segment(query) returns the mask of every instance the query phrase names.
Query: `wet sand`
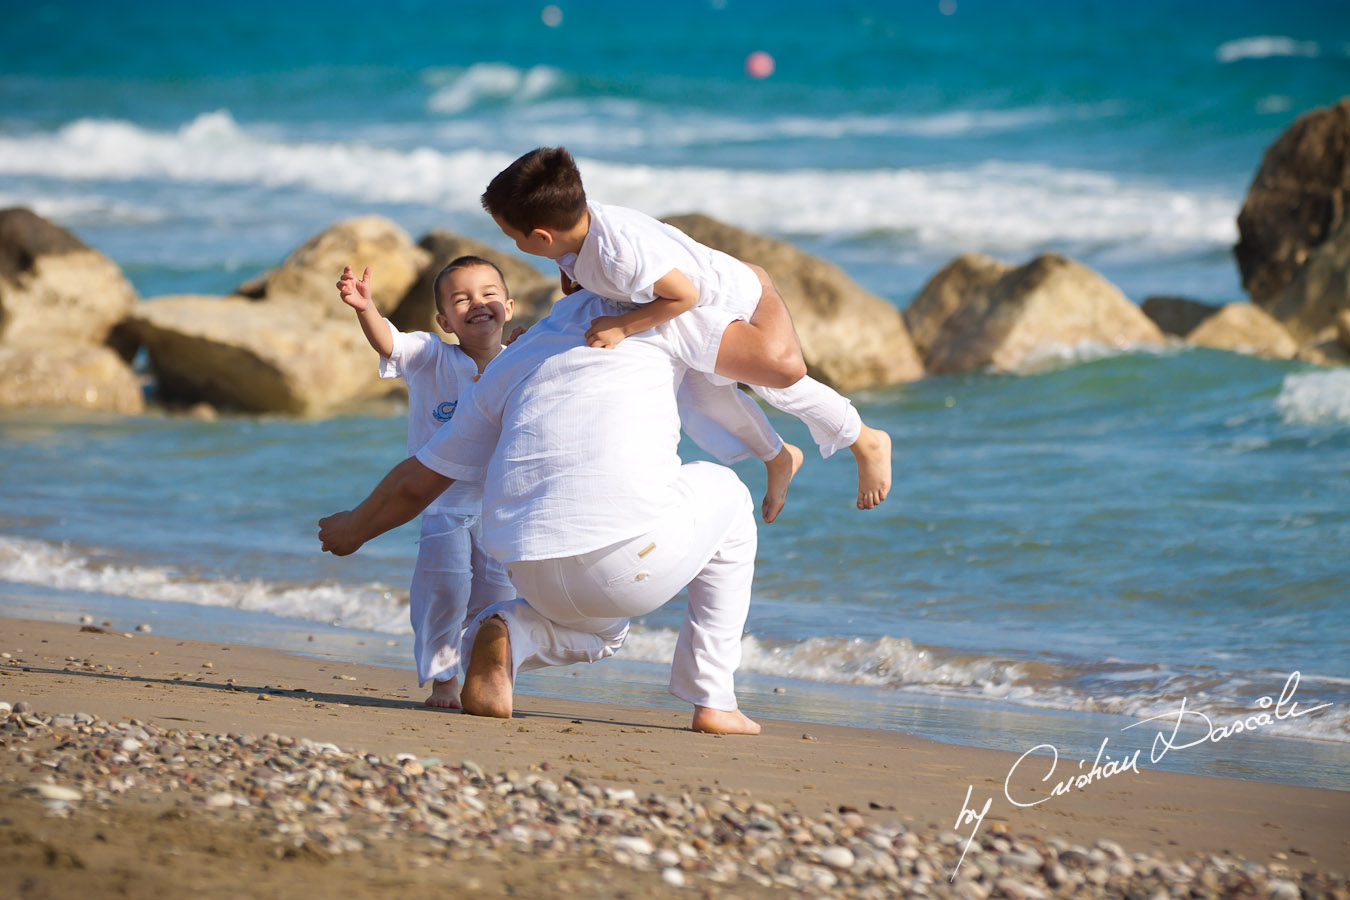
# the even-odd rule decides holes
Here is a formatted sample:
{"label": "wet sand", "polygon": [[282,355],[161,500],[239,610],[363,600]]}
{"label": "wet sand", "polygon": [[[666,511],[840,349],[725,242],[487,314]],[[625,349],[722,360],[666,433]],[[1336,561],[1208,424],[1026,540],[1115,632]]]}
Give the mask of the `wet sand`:
{"label": "wet sand", "polygon": [[[964,888],[952,896],[1007,895],[1019,888],[994,876],[950,882],[951,867],[973,825],[955,827],[968,795],[975,813],[991,800],[963,872],[975,877],[974,856],[1042,852],[1045,871],[1075,848],[1106,858],[1082,862],[1110,872],[1117,861],[1142,871],[1148,860],[1195,860],[1218,855],[1267,879],[1303,879],[1302,892],[1339,896],[1332,874],[1350,871],[1350,792],[1170,773],[1139,767],[1055,797],[1039,779],[1046,767],[1023,765],[1013,786],[1019,800],[1049,798],[1033,808],[1014,807],[1002,789],[1017,754],[940,744],[897,732],[767,721],[760,737],[715,737],[688,732],[688,713],[518,696],[513,720],[488,720],[422,707],[423,694],[404,671],[314,659],[258,648],[188,641],[109,628],[98,633],[70,624],[0,618],[0,702],[26,702],[46,724],[7,730],[0,754],[0,855],[7,873],[0,896],[62,896],[115,883],[130,896],[151,896],[153,887],[286,896],[361,885],[361,897],[408,890],[465,888],[484,896],[648,896],[697,888],[721,897],[785,891],[863,896],[890,883],[866,875],[863,855],[835,875],[787,874],[796,856],[779,859],[783,881],[766,886],[748,874],[719,879],[706,861],[679,861],[684,888],[662,879],[669,866],[622,863],[563,842],[549,854],[499,847],[484,836],[488,855],[446,860],[413,842],[378,840],[356,853],[278,837],[275,821],[204,804],[213,793],[186,782],[168,785],[170,760],[159,781],[133,758],[123,765],[142,770],[159,789],[128,788],[105,802],[62,805],[34,793],[38,780],[62,785],[65,772],[42,764],[63,745],[96,764],[97,742],[118,734],[85,734],[59,714],[84,713],[111,726],[134,719],[174,747],[170,734],[274,736],[322,742],[383,757],[387,768],[426,759],[429,776],[445,771],[437,790],[452,790],[478,771],[477,787],[507,798],[542,779],[632,806],[655,794],[676,799],[668,820],[708,821],[707,804],[731,804],[731,827],[713,810],[718,829],[730,828],[739,853],[755,808],[782,829],[785,851],[796,820],[832,828],[836,838],[796,842],[813,870],[836,871],[819,858],[825,844],[863,840],[893,848],[910,840],[933,859],[926,876],[938,893]],[[248,746],[262,756],[280,754],[276,740]],[[209,755],[178,764],[200,763],[197,782],[210,773]],[[613,836],[591,835],[584,846],[609,846]],[[1058,778],[1082,770],[1061,759]],[[1027,897],[1056,887],[1030,883]]]}

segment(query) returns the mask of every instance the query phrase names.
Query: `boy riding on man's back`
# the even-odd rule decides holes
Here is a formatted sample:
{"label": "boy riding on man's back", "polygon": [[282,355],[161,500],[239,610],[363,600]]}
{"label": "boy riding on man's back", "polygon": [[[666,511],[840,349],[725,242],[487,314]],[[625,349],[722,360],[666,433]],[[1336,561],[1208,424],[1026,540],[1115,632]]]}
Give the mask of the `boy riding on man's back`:
{"label": "boy riding on man's back", "polygon": [[[674,228],[632,209],[588,202],[574,160],[564,148],[539,148],[521,157],[492,179],[481,201],[503,232],[524,252],[553,259],[568,280],[614,302],[623,312],[595,319],[585,338],[591,347],[612,348],[628,336],[660,325],[696,306],[722,306],[752,324],[760,301],[781,303],[774,291],[765,291],[759,274],[746,264],[695,241]],[[845,446],[855,455],[859,471],[858,509],[870,509],[885,500],[891,484],[891,442],[888,434],[865,425],[848,399],[806,375],[787,388],[750,387],[769,404],[804,421],[825,458]],[[761,410],[728,379],[690,372],[680,390],[689,407],[717,412],[713,418],[769,463],[769,450],[756,436],[773,432]],[[801,352],[786,316],[786,333],[775,337]],[[780,485],[783,495],[799,458]],[[772,521],[766,497],[765,520]]]}

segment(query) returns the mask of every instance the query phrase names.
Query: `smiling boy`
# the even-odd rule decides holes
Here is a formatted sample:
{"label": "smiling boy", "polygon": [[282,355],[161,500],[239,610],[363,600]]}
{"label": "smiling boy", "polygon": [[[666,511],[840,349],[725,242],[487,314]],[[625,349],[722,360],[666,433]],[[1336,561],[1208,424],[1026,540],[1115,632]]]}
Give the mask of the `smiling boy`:
{"label": "smiling boy", "polygon": [[[515,307],[498,266],[481,257],[463,256],[444,266],[433,283],[437,325],[458,338],[458,346],[427,332],[401,333],[379,313],[371,297],[369,266],[358,281],[348,266],[337,284],[343,302],[352,307],[371,346],[380,354],[380,377],[405,379],[409,394],[408,453],[417,452],[466,399],[486,366],[502,350],[502,332]],[[460,641],[465,623],[491,603],[513,599],[516,594],[503,567],[483,550],[481,542],[482,481],[457,481],[436,499],[422,516],[418,555],[410,590],[409,612],[414,634],[414,654],[419,684],[433,682],[426,706],[459,709]]]}

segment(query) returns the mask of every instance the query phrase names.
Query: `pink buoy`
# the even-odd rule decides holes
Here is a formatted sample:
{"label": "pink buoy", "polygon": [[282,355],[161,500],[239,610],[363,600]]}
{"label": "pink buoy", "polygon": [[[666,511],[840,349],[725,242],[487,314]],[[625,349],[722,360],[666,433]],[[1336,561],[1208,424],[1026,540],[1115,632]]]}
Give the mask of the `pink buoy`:
{"label": "pink buoy", "polygon": [[748,55],[745,61],[745,72],[751,77],[757,79],[764,79],[772,75],[775,69],[775,62],[772,56],[764,51],[754,51]]}

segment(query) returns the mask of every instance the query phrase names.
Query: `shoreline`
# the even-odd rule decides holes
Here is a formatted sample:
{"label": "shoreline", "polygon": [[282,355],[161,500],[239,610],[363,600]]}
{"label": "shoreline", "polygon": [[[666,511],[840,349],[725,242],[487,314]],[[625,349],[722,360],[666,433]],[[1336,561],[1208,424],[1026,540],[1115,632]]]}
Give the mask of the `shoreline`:
{"label": "shoreline", "polygon": [[[1019,754],[938,743],[900,732],[760,719],[765,733],[755,738],[712,737],[688,732],[688,712],[518,695],[516,718],[490,721],[426,708],[403,671],[301,656],[255,647],[180,640],[150,634],[90,633],[76,625],[3,618],[0,701],[27,702],[42,715],[85,713],[115,722],[130,718],[168,728],[210,733],[273,733],[386,755],[406,753],[454,762],[470,760],[487,772],[549,770],[644,797],[650,794],[703,796],[723,792],[812,817],[855,811],[871,828],[889,825],[935,841],[954,830],[962,847],[987,799],[976,842],[1032,834],[1088,847],[1105,838],[1130,854],[1160,854],[1169,858],[1221,855],[1304,873],[1344,873],[1350,866],[1350,792],[1165,772],[1144,767],[1111,775],[1060,796],[1049,796],[1054,781],[1071,775],[1072,761],[1062,758],[1055,778],[1040,785],[1044,764],[1014,790],[1018,799],[1046,798],[1036,807],[1016,808],[1003,795],[1003,782]],[[34,804],[6,790],[5,818]],[[971,810],[961,828],[953,828],[963,810]]]}
{"label": "shoreline", "polygon": [[[1188,706],[1183,729],[1172,740],[1178,747],[1151,763],[1153,735],[1168,731],[1176,721],[1170,717],[1151,726],[1140,718],[1120,714],[1001,702],[994,699],[891,690],[830,682],[802,681],[744,669],[736,677],[741,704],[754,718],[770,718],[807,726],[818,724],[920,735],[939,744],[1020,753],[1049,741],[1064,758],[1094,757],[1105,737],[1109,741],[1102,761],[1138,751],[1144,766],[1174,773],[1225,777],[1276,784],[1350,791],[1350,746],[1318,735],[1285,733],[1258,727],[1256,734],[1226,733],[1236,719],[1216,714],[1209,727],[1222,738],[1199,747],[1184,747],[1184,742],[1204,739],[1199,717]],[[183,640],[217,640],[319,660],[376,666],[408,675],[407,636],[282,617],[267,611],[217,610],[213,607],[109,597],[100,602],[85,593],[76,604],[59,594],[0,597],[0,618],[8,617],[71,624],[86,616],[116,631],[111,622],[149,622],[156,633]],[[685,707],[665,689],[669,666],[620,654],[601,665],[539,670],[522,674],[520,688],[526,696],[677,710]],[[1299,690],[1300,716],[1318,692],[1306,686]],[[1274,697],[1284,677],[1271,681],[1267,693]]]}

